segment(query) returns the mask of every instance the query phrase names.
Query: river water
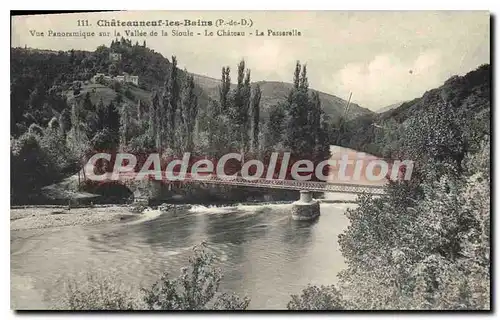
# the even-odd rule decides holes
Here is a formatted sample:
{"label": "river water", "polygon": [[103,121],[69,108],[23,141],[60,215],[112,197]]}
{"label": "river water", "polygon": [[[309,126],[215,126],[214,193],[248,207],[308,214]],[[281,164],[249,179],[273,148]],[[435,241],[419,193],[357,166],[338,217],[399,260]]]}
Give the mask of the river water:
{"label": "river water", "polygon": [[149,287],[165,271],[177,275],[181,267],[186,265],[193,246],[205,241],[208,250],[217,255],[224,275],[221,286],[222,291],[231,291],[251,298],[250,309],[278,309],[285,308],[291,294],[298,293],[309,283],[319,285],[337,283],[336,274],[345,266],[337,242],[338,236],[349,223],[343,213],[351,204],[334,204],[326,203],[321,205],[321,216],[314,222],[301,222],[290,220],[290,204],[258,205],[241,205],[234,207],[211,207],[199,206],[153,216],[149,220],[115,225],[85,226],[72,226],[39,230],[11,231],[11,306],[16,309],[50,308],[60,300],[65,279],[83,279],[87,274],[94,273],[105,276],[116,276],[130,288]]}

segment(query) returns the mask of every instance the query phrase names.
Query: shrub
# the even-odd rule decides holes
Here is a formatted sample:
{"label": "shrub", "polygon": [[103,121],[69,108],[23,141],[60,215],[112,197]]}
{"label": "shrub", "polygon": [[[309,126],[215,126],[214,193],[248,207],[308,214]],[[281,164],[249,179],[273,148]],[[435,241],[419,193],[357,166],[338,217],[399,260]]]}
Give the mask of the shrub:
{"label": "shrub", "polygon": [[476,155],[473,167],[464,172],[477,172],[470,176],[459,176],[442,173],[437,180],[424,181],[421,187],[423,194],[417,201],[409,200],[416,197],[405,195],[404,184],[396,184],[387,189],[387,193],[379,198],[361,197],[359,207],[346,213],[351,222],[345,233],[340,236],[339,245],[349,267],[339,274],[339,287],[344,297],[348,297],[349,308],[360,309],[411,309],[454,310],[464,309],[473,310],[490,308],[489,294],[490,275],[489,271],[490,259],[490,212],[489,159],[486,155],[490,145],[484,144],[484,150]]}
{"label": "shrub", "polygon": [[142,294],[135,295],[128,289],[119,284],[119,280],[88,275],[84,282],[68,281],[66,285],[66,294],[59,309],[72,310],[135,310],[139,309],[154,310],[244,310],[248,307],[249,299],[245,297],[241,298],[234,294],[219,292],[219,286],[222,275],[220,270],[214,266],[216,256],[206,253],[202,246],[194,246],[194,256],[189,259],[189,266],[182,268],[181,274],[178,278],[170,279],[167,273],[163,274],[160,279],[148,289],[141,289]]}
{"label": "shrub", "polygon": [[301,295],[292,295],[291,300],[287,305],[287,310],[343,310],[345,304],[340,293],[335,286],[321,286],[321,287],[309,285],[302,291]]}
{"label": "shrub", "polygon": [[38,124],[34,123],[33,123],[29,126],[28,131],[28,133],[34,135],[43,136],[44,131],[43,130]]}
{"label": "shrub", "polygon": [[194,256],[189,259],[190,265],[182,269],[180,277],[172,280],[167,273],[163,274],[160,280],[155,283],[150,289],[141,289],[144,293],[144,301],[148,309],[153,310],[244,310],[248,307],[249,301],[246,297],[242,298],[233,294],[223,293],[219,293],[219,285],[222,278],[221,272],[218,268],[214,267],[215,256],[206,252],[204,252],[203,245],[194,247]]}
{"label": "shrub", "polygon": [[63,301],[62,309],[71,310],[131,310],[140,308],[137,298],[132,296],[128,290],[124,290],[120,285],[118,285],[116,280],[112,280],[108,278],[98,277],[88,273],[84,283],[80,283],[74,280],[67,282],[66,289],[66,295]]}
{"label": "shrub", "polygon": [[31,197],[38,197],[40,188],[53,182],[59,177],[60,173],[56,163],[43,147],[40,141],[44,139],[39,136],[31,133],[25,133],[20,137],[11,141],[11,199],[13,203],[24,202],[30,202]]}

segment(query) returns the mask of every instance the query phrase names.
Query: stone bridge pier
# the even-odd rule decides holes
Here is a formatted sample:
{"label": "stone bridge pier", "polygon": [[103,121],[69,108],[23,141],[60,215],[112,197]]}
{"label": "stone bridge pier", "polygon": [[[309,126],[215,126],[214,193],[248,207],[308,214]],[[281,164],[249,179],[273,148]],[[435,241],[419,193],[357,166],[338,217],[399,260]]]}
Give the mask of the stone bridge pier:
{"label": "stone bridge pier", "polygon": [[320,206],[319,201],[313,200],[311,191],[303,190],[300,193],[300,199],[292,203],[292,220],[301,220],[303,221],[308,220],[312,220],[316,218],[320,215]]}
{"label": "stone bridge pier", "polygon": [[139,181],[134,181],[128,184],[129,189],[133,192],[134,202],[137,203],[149,204],[154,201],[161,200],[163,194],[167,188],[160,181],[152,180],[143,180]]}

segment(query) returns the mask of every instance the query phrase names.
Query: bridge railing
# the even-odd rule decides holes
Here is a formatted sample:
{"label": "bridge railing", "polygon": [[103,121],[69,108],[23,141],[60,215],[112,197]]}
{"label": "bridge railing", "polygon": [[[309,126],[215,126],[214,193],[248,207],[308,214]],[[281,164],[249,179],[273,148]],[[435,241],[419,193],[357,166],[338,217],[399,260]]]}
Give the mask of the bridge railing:
{"label": "bridge railing", "polygon": [[[329,192],[352,193],[358,194],[360,193],[381,194],[385,193],[383,185],[369,185],[346,183],[340,183],[313,181],[288,180],[282,179],[267,179],[263,178],[257,179],[249,179],[238,176],[218,176],[213,174],[205,176],[194,176],[188,173],[183,176],[181,180],[174,181],[170,180],[169,181],[162,172],[163,182],[168,183],[177,183],[181,182],[188,183],[193,182],[226,185],[235,185],[264,188],[284,189],[295,190],[306,190],[318,192]],[[124,172],[119,174],[119,179],[126,183],[134,183],[137,173],[133,172]],[[150,179],[147,175],[143,180]]]}

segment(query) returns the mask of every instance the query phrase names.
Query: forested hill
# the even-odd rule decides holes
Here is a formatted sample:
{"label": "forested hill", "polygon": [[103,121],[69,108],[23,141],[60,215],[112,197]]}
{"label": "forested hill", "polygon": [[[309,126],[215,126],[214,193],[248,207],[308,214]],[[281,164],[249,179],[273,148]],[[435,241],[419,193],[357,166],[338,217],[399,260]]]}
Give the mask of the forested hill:
{"label": "forested hill", "polygon": [[[148,48],[145,43],[133,43],[125,38],[112,42],[110,46],[100,46],[94,52],[74,50],[64,52],[26,48],[11,48],[11,133],[15,136],[22,134],[33,123],[45,127],[54,116],[57,117],[75,101],[81,103],[88,92],[92,102],[95,106],[102,99],[106,106],[117,96],[121,96],[128,105],[136,105],[139,100],[149,105],[154,91],[164,86],[173,63],[160,54]],[[289,92],[293,87],[292,83],[260,81],[259,83],[262,92],[260,118],[268,117],[270,107],[286,100]],[[221,80],[199,75],[193,74],[201,113],[210,100],[218,100]],[[139,77],[138,86],[126,84],[120,87],[109,85],[97,85],[92,83],[91,78],[99,73],[117,77],[125,73]],[[346,101],[330,94],[318,92],[325,114],[334,119],[341,115],[346,105]],[[361,115],[373,114],[370,110],[351,104],[348,119]],[[185,76],[185,71],[179,70],[178,74],[180,82]],[[253,82],[252,89],[258,84]],[[234,90],[234,84],[230,87]]]}
{"label": "forested hill", "polygon": [[[217,157],[235,150],[261,159],[276,151],[289,151],[297,158],[307,157],[318,163],[329,157],[328,147],[335,132],[334,124],[343,107],[343,101],[333,96],[320,95],[309,87],[307,68],[298,62],[290,74],[293,85],[278,84],[279,90],[262,83],[251,84],[251,67],[240,61],[235,67],[221,66],[221,80],[214,87],[205,89],[206,83],[196,81],[193,75],[177,68],[177,58],[173,55],[170,61],[146,46],[123,39],[111,42],[110,47],[100,46],[93,52],[78,51],[56,52],[26,48],[11,48],[11,163],[16,164],[11,171],[11,179],[16,182],[11,191],[23,199],[26,188],[36,195],[41,187],[77,172],[93,152],[115,152],[125,150],[143,155],[152,152],[161,152],[165,157],[180,155],[187,151],[200,156]],[[232,83],[230,70],[237,71]],[[325,99],[337,102],[336,107],[328,103]]]}
{"label": "forested hill", "polygon": [[[75,99],[80,103],[88,92],[92,93],[91,98],[94,105],[101,99],[107,104],[118,95],[124,96],[126,102],[136,102],[140,100],[150,102],[153,90],[160,88],[164,85],[171,68],[171,62],[160,54],[148,48],[145,43],[138,43],[132,44],[130,40],[123,39],[119,41],[113,41],[110,46],[100,46],[93,52],[73,50],[64,52],[26,48],[11,48],[11,129],[14,136],[22,134],[30,124],[35,123],[45,127],[54,116],[59,117],[60,113]],[[139,77],[138,86],[127,85],[122,88],[110,85],[92,85],[90,79],[99,72],[114,77],[125,73]],[[200,88],[195,88],[201,102],[207,99]],[[185,75],[183,71],[179,70],[179,79],[183,79]]]}
{"label": "forested hill", "polygon": [[454,76],[449,79],[441,86],[426,92],[422,97],[402,103],[399,107],[380,113],[370,114],[358,117],[346,123],[341,140],[341,145],[355,149],[386,157],[394,156],[404,143],[405,136],[409,129],[410,123],[422,122],[434,113],[439,118],[447,117],[453,120],[463,135],[469,135],[482,136],[490,133],[491,66],[487,64],[479,67],[463,76]]}
{"label": "forested hill", "polygon": [[[257,84],[259,85],[262,92],[261,103],[261,116],[266,116],[270,108],[271,107],[287,99],[289,93],[293,86],[293,83],[274,81],[260,81],[252,83],[253,88]],[[342,116],[347,102],[339,97],[326,93],[311,89],[311,91],[318,92],[322,107],[324,111],[330,118],[335,119]],[[213,99],[218,99],[220,80],[205,76],[194,74],[195,82]],[[352,119],[358,116],[363,115],[372,114],[373,112],[354,103],[351,103],[347,118]]]}

